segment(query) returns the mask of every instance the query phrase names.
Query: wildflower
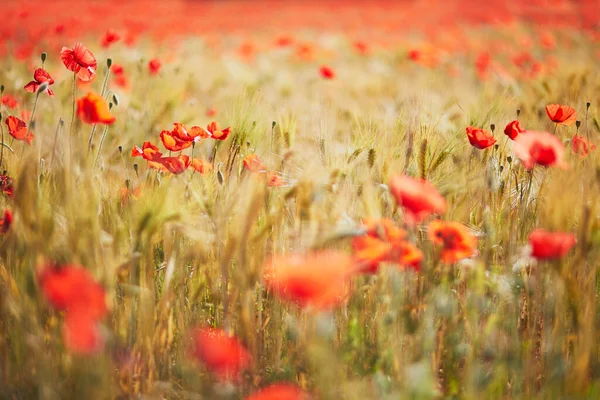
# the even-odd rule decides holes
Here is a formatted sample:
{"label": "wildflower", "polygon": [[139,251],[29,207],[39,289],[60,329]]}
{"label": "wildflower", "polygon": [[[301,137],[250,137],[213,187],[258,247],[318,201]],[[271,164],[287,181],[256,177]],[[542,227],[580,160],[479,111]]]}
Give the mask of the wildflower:
{"label": "wildflower", "polygon": [[3,218],[0,219],[0,234],[5,234],[8,232],[13,221],[13,216],[11,211],[9,210],[5,210]]}
{"label": "wildflower", "polygon": [[87,355],[93,354],[99,352],[104,346],[105,340],[100,330],[100,325],[97,319],[89,315],[83,310],[77,310],[66,313],[63,325],[63,335],[66,348],[72,352]]}
{"label": "wildflower", "polygon": [[90,91],[87,95],[77,100],[77,116],[84,122],[90,124],[102,123],[103,124],[111,124],[115,122],[115,117],[111,115],[109,106],[101,96]]}
{"label": "wildflower", "polygon": [[108,29],[103,36],[100,43],[102,47],[107,48],[111,46],[113,44],[119,41],[121,37],[120,36],[117,32],[112,29]]}
{"label": "wildflower", "polygon": [[333,69],[331,67],[325,66],[321,66],[320,71],[321,76],[326,79],[332,79],[335,77],[335,73]]}
{"label": "wildflower", "polygon": [[128,86],[128,81],[125,75],[123,66],[122,66],[118,64],[113,64],[110,69],[113,75],[113,82],[118,86],[123,88],[127,88]]}
{"label": "wildflower", "polygon": [[446,201],[432,184],[424,180],[417,179],[402,175],[391,177],[390,184],[390,192],[405,212],[405,219],[410,224],[415,224],[425,219],[432,214],[443,214],[446,210]]}
{"label": "wildflower", "polygon": [[161,165],[163,170],[170,172],[177,175],[185,172],[190,165],[191,164],[189,156],[185,155],[180,155],[175,157],[162,157],[158,159],[153,160]]}
{"label": "wildflower", "polygon": [[131,156],[134,157],[140,156],[147,160],[153,160],[157,157],[160,157],[162,154],[158,151],[158,147],[149,142],[144,142],[142,148],[138,147],[139,146],[134,146],[131,153]]}
{"label": "wildflower", "polygon": [[94,79],[97,67],[97,62],[91,51],[86,48],[83,44],[77,43],[73,49],[63,47],[60,54],[62,60],[66,68],[76,73],[78,79],[84,82],[89,82]]}
{"label": "wildflower", "polygon": [[554,104],[550,104],[546,106],[546,112],[550,120],[558,124],[569,126],[575,123],[577,118],[576,110],[569,106],[565,105]]}
{"label": "wildflower", "polygon": [[34,134],[27,127],[26,123],[22,120],[14,116],[10,116],[6,118],[5,122],[8,127],[9,134],[17,140],[24,141],[31,145],[34,138]]}
{"label": "wildflower", "polygon": [[343,303],[348,295],[348,284],[352,271],[353,262],[351,258],[343,253],[334,251],[322,251],[304,255],[298,254],[274,256],[266,264],[263,277],[267,288],[283,300],[293,302],[304,308],[329,309]]}
{"label": "wildflower", "polygon": [[251,360],[250,355],[237,338],[226,334],[223,330],[207,327],[192,329],[190,333],[192,340],[190,355],[192,359],[201,363],[212,373],[220,379],[234,379],[238,377],[240,373],[250,365]]}
{"label": "wildflower", "polygon": [[148,66],[149,71],[151,75],[155,75],[158,74],[161,68],[161,62],[157,59],[153,59],[149,61]]}
{"label": "wildflower", "polygon": [[268,386],[246,397],[245,400],[306,400],[310,399],[310,396],[295,385],[287,383],[277,383]]}
{"label": "wildflower", "polygon": [[449,222],[436,220],[429,223],[428,228],[428,237],[434,244],[443,246],[441,253],[441,259],[443,263],[452,264],[462,259],[470,257],[475,254],[477,246],[477,239],[467,231],[463,225],[457,222]]}
{"label": "wildflower", "polygon": [[7,175],[0,175],[0,191],[6,195],[7,197],[12,198],[14,193],[14,190],[13,179],[11,178]]}
{"label": "wildflower", "polygon": [[486,80],[488,76],[490,64],[491,64],[491,55],[487,52],[481,52],[477,57],[475,61],[475,65],[478,76],[480,80]]}
{"label": "wildflower", "polygon": [[206,130],[210,133],[212,138],[216,140],[226,140],[230,132],[230,127],[225,128],[221,130],[218,123],[213,121],[207,126]]}
{"label": "wildflower", "polygon": [[564,154],[564,147],[562,142],[556,136],[546,132],[527,131],[516,138],[514,148],[515,154],[523,163],[526,169],[532,169],[535,164],[538,164],[547,167],[553,166],[566,167],[562,159]]}
{"label": "wildflower", "polygon": [[581,157],[585,157],[589,152],[595,150],[596,146],[585,138],[576,134],[572,139],[571,142],[573,152],[580,155]]}
{"label": "wildflower", "polygon": [[192,141],[185,126],[179,123],[174,123],[174,127],[172,131],[164,130],[160,132],[160,138],[165,148],[171,151],[180,151],[191,146],[192,145]]}
{"label": "wildflower", "polygon": [[6,94],[2,96],[1,100],[2,104],[8,108],[9,109],[14,109],[18,107],[18,103],[17,99],[13,96],[9,94]]}
{"label": "wildflower", "polygon": [[529,235],[529,242],[532,248],[532,256],[539,260],[552,259],[558,259],[564,257],[572,248],[576,242],[576,238],[574,234],[561,232],[551,232],[541,229],[536,229]]}
{"label": "wildflower", "polygon": [[217,112],[217,109],[215,107],[211,107],[206,110],[206,116],[211,117],[212,117],[216,116]]}
{"label": "wildflower", "polygon": [[470,144],[476,148],[481,149],[485,149],[495,144],[496,140],[491,133],[485,131],[481,129],[474,127],[467,127],[466,131]]}
{"label": "wildflower", "polygon": [[504,130],[505,135],[509,137],[511,140],[515,140],[519,134],[525,132],[525,130],[520,126],[520,122],[517,120],[513,120],[507,124]]}
{"label": "wildflower", "polygon": [[204,160],[196,158],[195,158],[190,161],[190,168],[192,168],[197,172],[201,174],[205,174],[209,172],[212,168],[212,164]]}
{"label": "wildflower", "polygon": [[244,168],[250,172],[256,173],[257,172],[265,171],[267,168],[260,160],[256,154],[248,154],[243,160],[243,164]]}
{"label": "wildflower", "polygon": [[268,187],[278,187],[285,186],[288,182],[285,178],[278,174],[274,172],[268,172],[267,175],[267,183]]}
{"label": "wildflower", "polygon": [[50,75],[48,72],[41,68],[39,68],[34,71],[34,80],[25,85],[24,88],[27,92],[33,93],[37,92],[39,88],[43,83],[47,83],[46,93],[53,98],[54,94],[53,91],[48,87],[54,83],[54,79]]}
{"label": "wildflower", "polygon": [[364,55],[368,54],[369,50],[368,44],[366,42],[358,40],[360,41],[354,41],[353,46],[354,48],[359,54]]}

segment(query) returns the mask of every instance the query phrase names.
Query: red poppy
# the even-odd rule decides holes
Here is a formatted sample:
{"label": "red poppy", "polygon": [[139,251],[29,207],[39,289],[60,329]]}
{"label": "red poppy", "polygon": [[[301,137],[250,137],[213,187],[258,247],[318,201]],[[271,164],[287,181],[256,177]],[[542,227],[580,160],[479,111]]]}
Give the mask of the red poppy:
{"label": "red poppy", "polygon": [[256,173],[258,172],[265,171],[267,168],[260,160],[258,156],[255,154],[248,154],[243,160],[243,164],[244,168],[250,172]]}
{"label": "red poppy", "polygon": [[209,107],[206,112],[206,116],[211,117],[212,117],[216,116],[217,112],[216,108],[212,107]]}
{"label": "red poppy", "polygon": [[92,316],[88,315],[85,309],[70,311],[65,315],[65,319],[63,323],[63,335],[66,348],[72,352],[87,355],[98,353],[104,346],[105,340],[101,332],[98,320]]}
{"label": "red poppy", "polygon": [[213,121],[207,126],[206,130],[210,133],[212,138],[216,140],[226,140],[230,132],[230,127],[225,128],[221,130],[218,123]]}
{"label": "red poppy", "polygon": [[101,96],[90,91],[87,95],[77,100],[77,116],[84,122],[90,124],[102,123],[103,124],[111,124],[115,122],[115,117],[111,115],[109,106]]}
{"label": "red poppy", "polygon": [[368,54],[369,50],[368,44],[366,42],[360,41],[355,41],[353,44],[354,49],[359,53],[359,54],[364,55]]}
{"label": "red poppy", "polygon": [[294,39],[292,37],[288,36],[281,36],[276,39],[275,44],[280,47],[286,47],[291,45],[294,43]]}
{"label": "red poppy", "polygon": [[7,197],[12,198],[14,193],[14,190],[13,179],[11,178],[7,175],[0,175],[0,191],[6,195]]}
{"label": "red poppy", "polygon": [[106,303],[104,288],[100,285],[86,269],[78,265],[68,265],[59,267],[52,265],[47,265],[41,271],[38,276],[38,282],[45,297],[54,308],[60,311],[73,311],[84,310],[86,315],[95,319],[102,319],[106,315],[108,311]]}
{"label": "red poppy", "polygon": [[466,131],[470,144],[476,148],[481,149],[485,149],[495,144],[496,140],[491,133],[485,131],[479,128],[473,127],[467,127]]}
{"label": "red poppy", "polygon": [[514,150],[517,157],[522,160],[524,167],[531,170],[535,164],[538,164],[547,167],[553,166],[564,167],[568,166],[562,160],[565,150],[562,142],[554,135],[547,132],[526,131],[524,134],[518,136],[515,142]]}
{"label": "red poppy", "polygon": [[277,256],[271,258],[266,264],[263,277],[267,288],[283,300],[294,302],[303,308],[329,309],[341,304],[345,301],[348,295],[348,282],[351,276],[353,264],[352,259],[343,253],[334,251],[322,251],[305,255],[298,254]]}
{"label": "red poppy", "polygon": [[10,228],[12,224],[13,220],[13,216],[10,210],[5,210],[4,215],[4,217],[0,219],[0,234],[6,234]]}
{"label": "red poppy", "polygon": [[195,328],[190,333],[192,340],[190,351],[190,357],[206,366],[207,369],[220,379],[236,379],[243,370],[249,367],[251,360],[250,355],[237,338],[228,335],[222,330],[209,327]]}
{"label": "red poppy", "polygon": [[188,135],[187,141],[188,140],[190,140],[197,143],[203,141],[201,140],[206,139],[211,137],[211,133],[206,129],[198,126],[193,126],[187,131]]}
{"label": "red poppy", "polygon": [[186,171],[190,167],[191,163],[189,156],[185,155],[180,155],[175,157],[164,157],[157,159],[153,160],[161,165],[167,171],[177,175],[182,173]]}
{"label": "red poppy", "polygon": [[488,77],[489,68],[491,63],[491,55],[487,52],[481,52],[477,57],[475,61],[475,65],[478,76],[480,80],[486,80]]}
{"label": "red poppy", "polygon": [[335,73],[333,69],[327,66],[321,66],[320,71],[321,76],[326,79],[332,79],[335,77]]}
{"label": "red poppy", "polygon": [[161,68],[161,62],[157,59],[153,59],[149,61],[148,66],[149,71],[151,75],[155,75],[159,73]]}
{"label": "red poppy", "polygon": [[101,40],[101,46],[105,48],[109,47],[113,44],[119,41],[121,37],[120,36],[117,32],[112,29],[108,29],[103,36]]}
{"label": "red poppy", "polygon": [[4,94],[1,99],[3,105],[10,109],[14,109],[18,107],[18,104],[17,99],[13,96],[8,94]]}
{"label": "red poppy", "polygon": [[449,222],[436,220],[429,223],[428,228],[428,237],[434,244],[443,246],[441,254],[441,258],[442,262],[450,264],[454,263],[462,259],[470,257],[475,254],[477,247],[477,239],[467,231],[463,225],[457,222]]}
{"label": "red poppy", "polygon": [[45,90],[48,95],[52,97],[54,96],[53,91],[48,87],[54,83],[53,79],[48,72],[41,68],[37,68],[34,73],[34,80],[25,85],[24,89],[28,92],[33,93],[37,92],[39,88],[43,83],[47,83],[47,89]]}
{"label": "red poppy", "polygon": [[144,142],[142,148],[138,147],[139,146],[134,146],[131,153],[131,156],[134,157],[140,156],[147,160],[152,160],[163,155],[158,151],[158,147],[149,142]]}
{"label": "red poppy", "polygon": [[568,126],[573,125],[576,121],[577,115],[575,109],[569,106],[565,105],[554,104],[550,104],[546,106],[546,112],[550,120],[558,124],[562,124]]}
{"label": "red poppy", "polygon": [[289,182],[283,177],[277,173],[271,171],[267,173],[267,185],[270,187],[281,187],[287,185]]}
{"label": "red poppy", "polygon": [[443,214],[446,210],[446,201],[432,184],[424,180],[412,178],[404,175],[391,177],[390,184],[390,192],[395,198],[397,203],[402,206],[405,212],[405,219],[410,225],[422,221],[432,214]]}
{"label": "red poppy", "polygon": [[114,63],[111,67],[111,71],[113,75],[113,82],[118,86],[122,88],[126,88],[130,85],[128,85],[128,81],[124,73],[124,69],[121,65],[115,64]]}
{"label": "red poppy", "polygon": [[24,141],[31,145],[34,138],[34,134],[27,127],[26,123],[22,120],[18,118],[13,116],[8,116],[5,122],[8,127],[9,133],[14,139]]}
{"label": "red poppy", "polygon": [[529,242],[532,248],[532,252],[531,255],[537,259],[558,259],[564,257],[573,247],[576,243],[576,237],[574,234],[561,232],[551,232],[541,229],[536,229],[529,235]]}
{"label": "red poppy", "polygon": [[179,123],[174,123],[174,127],[172,131],[165,130],[161,131],[160,138],[165,148],[171,151],[180,151],[191,146],[193,141],[191,139],[185,126]]}
{"label": "red poppy", "polygon": [[312,397],[295,385],[287,383],[276,383],[262,389],[245,398],[245,400],[308,400]]}
{"label": "red poppy", "polygon": [[62,48],[60,56],[66,68],[76,73],[78,79],[85,82],[89,82],[94,79],[97,67],[97,61],[91,52],[81,43],[77,43],[73,49],[65,47]]}
{"label": "red poppy", "polygon": [[573,152],[580,155],[581,157],[585,157],[589,152],[595,150],[596,146],[585,138],[577,135],[572,138],[571,143]]}
{"label": "red poppy", "polygon": [[373,274],[379,270],[380,263],[384,262],[395,263],[402,267],[409,267],[417,271],[420,269],[420,265],[423,255],[420,250],[410,243],[405,240],[407,235],[406,231],[395,226],[391,220],[387,219],[376,220],[367,218],[364,222],[364,227],[366,231],[365,235],[354,237],[352,244],[354,251],[354,257],[358,264],[361,268],[361,272]]}
{"label": "red poppy", "polygon": [[526,131],[520,126],[520,122],[517,120],[513,120],[507,124],[504,130],[505,135],[509,137],[510,139],[515,140],[519,134],[520,134]]}
{"label": "red poppy", "polygon": [[196,158],[195,158],[190,161],[190,168],[192,168],[197,172],[201,174],[205,174],[209,172],[212,168],[212,164],[204,160]]}

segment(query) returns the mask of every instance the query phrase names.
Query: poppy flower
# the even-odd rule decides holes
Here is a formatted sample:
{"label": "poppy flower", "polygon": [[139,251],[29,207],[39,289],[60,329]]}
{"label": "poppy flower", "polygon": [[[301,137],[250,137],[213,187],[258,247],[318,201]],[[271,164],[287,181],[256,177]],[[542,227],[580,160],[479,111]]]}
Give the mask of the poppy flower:
{"label": "poppy flower", "polygon": [[358,54],[364,55],[368,54],[369,50],[368,44],[366,42],[360,41],[355,41],[353,44],[354,49],[356,50]]}
{"label": "poppy flower", "polygon": [[244,168],[250,172],[256,173],[257,172],[265,171],[267,168],[260,160],[258,156],[255,154],[248,154],[243,160],[243,164]]}
{"label": "poppy flower", "polygon": [[38,282],[45,297],[52,307],[60,311],[73,311],[84,310],[86,315],[95,319],[101,319],[106,316],[108,311],[106,303],[104,288],[96,281],[88,270],[78,265],[69,265],[61,266],[47,265],[41,271],[38,276]]}
{"label": "poppy flower", "polygon": [[9,133],[15,140],[26,141],[30,146],[34,138],[34,134],[27,127],[26,123],[22,120],[14,116],[10,116],[6,118],[5,122],[8,127]]}
{"label": "poppy flower", "polygon": [[66,313],[63,325],[63,335],[65,346],[71,352],[87,355],[98,353],[104,346],[105,340],[100,330],[100,326],[98,320],[82,309],[78,309]]}
{"label": "poppy flower", "polygon": [[102,37],[100,45],[105,48],[109,47],[113,44],[119,41],[121,37],[120,36],[117,32],[112,29],[108,29]]}
{"label": "poppy flower", "polygon": [[585,157],[589,152],[595,150],[596,146],[585,138],[576,134],[572,139],[571,142],[573,152],[580,155],[581,157]]}
{"label": "poppy flower", "polygon": [[16,98],[14,96],[7,94],[6,94],[2,96],[1,101],[4,106],[5,106],[9,109],[14,109],[18,107],[18,103]]}
{"label": "poppy flower", "polygon": [[10,210],[5,210],[4,215],[4,217],[0,219],[0,234],[6,234],[10,228],[12,224],[13,220],[13,216]]}
{"label": "poppy flower", "polygon": [[550,104],[546,106],[546,112],[550,120],[558,124],[569,126],[575,123],[577,117],[576,110],[570,106],[564,105],[554,104]]}
{"label": "poppy flower", "polygon": [[212,168],[212,164],[204,160],[196,158],[195,158],[190,161],[190,163],[189,167],[194,169],[197,173],[203,174],[208,173]]}
{"label": "poppy flower", "polygon": [[304,308],[329,309],[342,304],[348,296],[348,283],[351,276],[353,264],[352,258],[340,252],[332,251],[322,251],[304,255],[298,254],[274,256],[266,263],[263,278],[267,288],[283,300],[293,302]]}
{"label": "poppy flower", "polygon": [[211,137],[211,133],[206,129],[202,127],[197,126],[193,126],[187,131],[188,135],[186,140],[191,140],[191,141],[196,143],[200,142],[204,139],[210,138]]}
{"label": "poppy flower", "polygon": [[429,223],[428,228],[428,237],[434,244],[443,246],[441,253],[441,259],[443,263],[451,264],[474,255],[477,247],[477,239],[467,231],[463,225],[457,222],[449,222],[436,220]]}
{"label": "poppy flower", "polygon": [[539,260],[558,259],[563,257],[572,249],[576,242],[576,238],[574,234],[561,232],[551,232],[541,229],[536,229],[529,235],[529,240],[532,250],[532,256]]}
{"label": "poppy flower", "polygon": [[526,131],[516,139],[514,148],[515,154],[523,163],[526,169],[531,169],[537,164],[547,167],[556,166],[565,168],[567,165],[563,162],[564,148],[563,143],[554,135],[547,132]]}
{"label": "poppy flower", "polygon": [[12,198],[14,193],[14,190],[13,179],[11,178],[7,175],[0,175],[0,191],[6,195],[7,197]]}
{"label": "poppy flower", "polygon": [[206,110],[206,116],[211,117],[212,117],[216,116],[217,112],[217,109],[213,107],[211,107]]}
{"label": "poppy flower", "polygon": [[136,146],[132,147],[131,156],[134,157],[140,156],[147,160],[152,160],[163,155],[158,151],[158,147],[149,142],[144,142],[142,148]]}
{"label": "poppy flower", "polygon": [[34,80],[28,83],[24,88],[28,92],[33,93],[37,92],[39,88],[43,83],[47,83],[48,86],[46,90],[45,90],[48,95],[52,97],[54,96],[53,91],[48,87],[55,82],[48,72],[41,68],[39,68],[34,71]]}
{"label": "poppy flower", "polygon": [[332,79],[335,77],[335,73],[333,69],[327,66],[321,66],[320,71],[321,76],[326,79]]}
{"label": "poppy flower", "polygon": [[163,157],[152,160],[161,165],[163,170],[170,172],[177,175],[185,172],[190,165],[191,164],[189,156],[185,155],[181,155],[174,157]]}
{"label": "poppy flower", "polygon": [[174,127],[172,131],[164,130],[160,132],[160,138],[165,148],[171,151],[180,151],[191,146],[192,145],[192,141],[185,126],[179,123],[174,123]]}
{"label": "poppy flower", "polygon": [[251,360],[250,354],[236,337],[227,335],[223,330],[207,327],[202,327],[191,330],[190,334],[192,341],[190,351],[190,357],[194,360],[201,363],[212,373],[220,379],[236,379],[243,370],[249,367]]}
{"label": "poppy flower", "polygon": [[395,226],[391,220],[387,219],[376,220],[372,219],[366,219],[363,224],[366,231],[364,235],[355,237],[352,242],[352,246],[354,250],[354,258],[361,267],[361,272],[372,274],[377,273],[382,262],[395,263],[403,267],[410,267],[417,271],[420,269],[420,263],[423,257],[422,252],[413,245],[405,240],[407,235],[406,231]]}
{"label": "poppy flower", "polygon": [[518,120],[513,120],[507,124],[504,130],[505,135],[509,137],[511,140],[515,140],[518,135],[524,132],[525,132],[525,130],[521,128],[520,123]]}
{"label": "poppy flower", "polygon": [[102,123],[103,124],[111,124],[115,122],[115,117],[111,115],[109,106],[101,96],[90,91],[87,95],[77,100],[77,116],[84,122],[90,124]]}
{"label": "poppy flower", "polygon": [[485,131],[479,128],[473,127],[467,127],[466,130],[467,136],[471,145],[478,149],[485,149],[495,144],[496,140],[491,133]]}
{"label": "poppy flower", "polygon": [[273,172],[268,172],[267,175],[267,186],[270,187],[281,187],[287,185],[289,182],[283,177],[277,173]]}
{"label": "poppy flower", "polygon": [[86,48],[83,44],[77,43],[73,49],[63,47],[60,54],[62,60],[66,68],[76,74],[78,79],[84,82],[89,82],[93,80],[95,76],[97,68],[97,62],[91,51]]}
{"label": "poppy flower", "polygon": [[489,71],[489,68],[491,64],[491,55],[487,52],[481,52],[477,57],[475,61],[475,65],[478,78],[483,81],[487,79]]}
{"label": "poppy flower", "polygon": [[151,75],[155,75],[159,73],[161,68],[161,62],[157,59],[153,59],[149,61],[148,66],[149,71]]}
{"label": "poppy flower", "polygon": [[245,400],[306,400],[310,399],[310,396],[295,385],[287,383],[277,383],[268,386],[246,397]]}
{"label": "poppy flower", "polygon": [[110,69],[112,74],[113,74],[113,82],[118,86],[123,88],[127,88],[128,86],[128,81],[125,75],[123,66],[122,66],[118,64],[113,64]]}
{"label": "poppy flower", "polygon": [[390,191],[396,201],[403,209],[405,213],[405,220],[410,224],[414,224],[422,221],[432,214],[443,214],[446,210],[446,201],[432,184],[424,180],[412,178],[404,175],[391,177],[390,184]]}
{"label": "poppy flower", "polygon": [[221,130],[218,123],[213,121],[207,126],[206,130],[210,133],[212,138],[216,140],[226,140],[230,132],[230,127],[225,128]]}

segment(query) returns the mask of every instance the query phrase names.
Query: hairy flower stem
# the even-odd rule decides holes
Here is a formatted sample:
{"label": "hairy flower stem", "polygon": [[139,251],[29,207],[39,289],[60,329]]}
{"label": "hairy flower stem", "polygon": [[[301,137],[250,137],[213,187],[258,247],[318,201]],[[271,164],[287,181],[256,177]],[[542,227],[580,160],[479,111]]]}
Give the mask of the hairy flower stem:
{"label": "hairy flower stem", "polygon": [[[109,67],[105,76],[101,93],[101,96],[103,99],[107,88],[108,81],[110,76],[110,69]],[[88,142],[88,155],[91,151],[91,149],[97,125],[98,124],[94,124],[92,128]]]}
{"label": "hairy flower stem", "polygon": [[94,168],[95,170],[100,156],[101,150],[102,152],[103,143],[107,134],[108,129],[108,125],[106,125],[103,131],[98,148],[98,151],[95,160],[94,164]]}

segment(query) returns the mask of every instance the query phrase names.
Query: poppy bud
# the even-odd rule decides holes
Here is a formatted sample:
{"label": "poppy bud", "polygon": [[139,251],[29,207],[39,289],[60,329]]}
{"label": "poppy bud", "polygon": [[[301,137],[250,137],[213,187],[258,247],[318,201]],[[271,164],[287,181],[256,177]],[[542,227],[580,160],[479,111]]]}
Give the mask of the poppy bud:
{"label": "poppy bud", "polygon": [[46,91],[49,85],[47,81],[41,83],[38,88],[37,93],[42,93]]}
{"label": "poppy bud", "polygon": [[109,110],[111,110],[113,106],[113,104],[111,101],[109,104]]}
{"label": "poppy bud", "polygon": [[521,110],[519,109],[516,110],[517,117],[519,117],[521,112]]}
{"label": "poppy bud", "polygon": [[500,173],[502,173],[504,169],[504,167],[502,164],[499,168]]}
{"label": "poppy bud", "polygon": [[509,156],[507,157],[507,161],[509,164],[512,163],[512,158],[513,157]]}
{"label": "poppy bud", "polygon": [[499,147],[499,145],[497,144],[496,145],[495,143],[494,148],[496,151]]}
{"label": "poppy bud", "polygon": [[276,125],[276,121],[272,121],[272,129],[274,129]]}
{"label": "poppy bud", "polygon": [[117,96],[115,96],[117,95],[113,93],[113,97],[112,98],[115,105],[116,106],[120,105],[119,104],[119,101]]}
{"label": "poppy bud", "polygon": [[41,55],[41,60],[43,64],[45,62],[47,57],[47,53],[46,52],[42,52]]}
{"label": "poppy bud", "polygon": [[59,126],[62,128],[64,125],[64,121],[63,119],[59,119]]}
{"label": "poppy bud", "polygon": [[591,103],[589,102],[586,103],[586,108],[589,109],[591,105]]}
{"label": "poppy bud", "polygon": [[126,179],[125,184],[126,188],[129,189],[130,185],[130,180],[128,179]]}
{"label": "poppy bud", "polygon": [[217,176],[218,181],[221,186],[224,182],[224,178],[223,175],[221,171],[218,171]]}
{"label": "poppy bud", "polygon": [[108,66],[109,70],[112,65],[112,59],[110,58],[108,58],[106,62],[107,64],[107,68]]}
{"label": "poppy bud", "polygon": [[580,127],[581,123],[581,122],[582,121],[578,120],[577,119],[576,124],[577,129]]}
{"label": "poppy bud", "polygon": [[138,168],[139,168],[137,163],[133,165],[133,167],[136,173],[137,176],[138,174]]}
{"label": "poppy bud", "polygon": [[122,153],[123,148],[120,144],[120,146],[118,146],[118,150],[121,155]]}
{"label": "poppy bud", "polygon": [[4,85],[0,85],[0,94],[4,92],[5,88],[5,87]]}
{"label": "poppy bud", "polygon": [[492,134],[495,130],[495,124],[491,124],[490,127],[490,128],[492,132]]}

